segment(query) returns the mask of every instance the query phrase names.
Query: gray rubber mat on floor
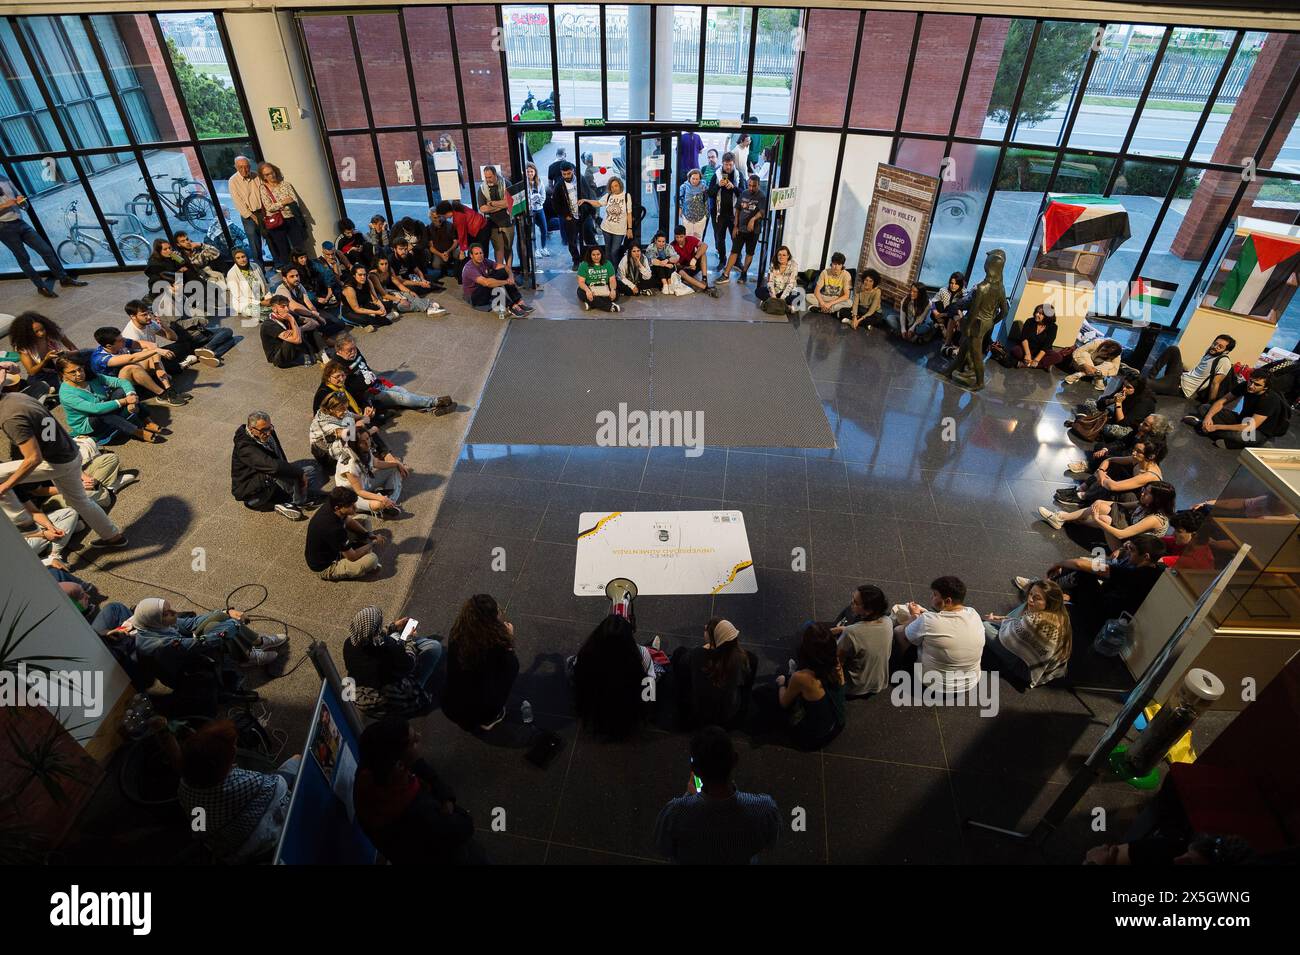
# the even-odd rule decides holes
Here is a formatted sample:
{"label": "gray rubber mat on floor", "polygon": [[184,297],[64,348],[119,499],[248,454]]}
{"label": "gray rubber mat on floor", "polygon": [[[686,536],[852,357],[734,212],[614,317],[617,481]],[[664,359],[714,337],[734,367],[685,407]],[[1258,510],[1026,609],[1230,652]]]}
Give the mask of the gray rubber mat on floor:
{"label": "gray rubber mat on floor", "polygon": [[627,405],[629,411],[703,412],[703,443],[715,447],[834,447],[834,439],[793,328],[786,324],[694,321],[627,321],[597,319],[576,321],[513,321],[494,366],[466,441],[475,444],[513,444],[596,445],[597,414]]}

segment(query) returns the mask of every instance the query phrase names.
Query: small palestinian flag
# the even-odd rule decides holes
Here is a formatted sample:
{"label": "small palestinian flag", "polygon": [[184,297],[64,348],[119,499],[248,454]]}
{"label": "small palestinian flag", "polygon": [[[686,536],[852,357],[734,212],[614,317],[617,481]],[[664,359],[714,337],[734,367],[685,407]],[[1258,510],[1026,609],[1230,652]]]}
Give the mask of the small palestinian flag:
{"label": "small palestinian flag", "polygon": [[522,183],[516,191],[511,192],[512,205],[510,211],[511,216],[518,216],[524,214],[528,208],[527,189]]}
{"label": "small palestinian flag", "polygon": [[1238,255],[1234,268],[1225,280],[1214,303],[1215,307],[1246,315],[1267,311],[1275,297],[1285,289],[1290,278],[1300,266],[1300,241],[1256,233],[1247,235]]}
{"label": "small palestinian flag", "polygon": [[1144,277],[1139,277],[1131,283],[1130,296],[1132,300],[1159,307],[1170,305],[1178,287],[1176,283],[1165,282]]}

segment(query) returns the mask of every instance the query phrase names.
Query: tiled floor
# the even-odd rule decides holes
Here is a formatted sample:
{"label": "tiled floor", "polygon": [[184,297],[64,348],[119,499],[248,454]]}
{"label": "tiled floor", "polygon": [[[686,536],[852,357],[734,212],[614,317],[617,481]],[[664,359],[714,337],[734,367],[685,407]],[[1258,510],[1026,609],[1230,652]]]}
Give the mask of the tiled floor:
{"label": "tiled floor", "polygon": [[[948,572],[965,578],[977,610],[1001,612],[1015,604],[1011,576],[1036,573],[1079,548],[1035,518],[1076,452],[1061,424],[1074,403],[1093,394],[1086,386],[1065,387],[1059,376],[989,367],[989,387],[977,397],[944,381],[929,353],[813,316],[797,323],[798,337],[838,444],[834,450],[712,448],[693,460],[672,449],[466,445],[450,463],[469,419],[401,419],[396,428],[408,457],[423,461],[393,578],[370,585],[325,585],[301,571],[299,529],[242,511],[224,489],[228,439],[249,403],[272,406],[297,453],[304,453],[311,370],[276,372],[263,365],[254,340],[241,345],[225,370],[200,374],[198,385],[224,383],[179,413],[178,439],[160,448],[125,447],[123,457],[145,471],[145,486],[124,493],[119,514],[142,549],[115,556],[124,574],[196,589],[213,602],[244,579],[267,579],[276,610],[312,624],[338,655],[347,619],[364,600],[419,618],[422,632],[445,634],[462,599],[478,591],[494,593],[515,623],[522,668],[507,722],[485,739],[466,734],[436,712],[422,722],[427,753],[478,820],[488,852],[502,862],[621,863],[651,860],[654,815],[684,785],[689,738],[655,725],[622,745],[596,743],[575,724],[561,667],[604,613],[603,601],[572,597],[575,531],[582,510],[743,509],[760,585],[756,596],[641,598],[636,610],[643,635],[661,634],[666,652],[695,641],[709,616],[728,616],[760,659],[764,681],[788,658],[798,624],[835,615],[856,583],[877,582],[891,600],[925,599],[931,578]],[[1111,782],[1092,788],[1043,853],[960,825],[967,816],[1027,828],[1060,792],[1102,731],[1076,696],[1051,686],[1020,695],[1003,683],[1000,716],[988,720],[967,709],[894,708],[884,697],[851,703],[847,730],[823,753],[796,753],[777,740],[739,734],[741,787],[773,794],[785,812],[804,809],[804,828],[783,835],[772,862],[1077,862],[1083,848],[1103,838],[1088,827],[1093,806],[1109,809],[1109,835],[1119,834],[1147,798]],[[437,324],[419,317],[361,342],[374,365],[396,367],[455,392],[472,410],[496,350],[502,326],[444,296],[454,314]],[[1178,429],[1164,468],[1186,503],[1215,495],[1233,471],[1235,456]],[[53,313],[83,341],[98,324],[120,321],[120,302],[135,289],[124,278],[100,278],[91,289],[66,294]],[[631,303],[623,318],[678,308],[694,317],[756,318],[751,287],[730,286],[716,303],[704,297]],[[309,666],[262,688],[291,747],[299,744],[313,683]],[[540,726],[559,732],[565,748],[545,771],[522,758],[533,731],[519,722],[518,702],[531,700]],[[583,317],[562,277],[538,295],[539,318]],[[228,556],[200,583],[189,578],[190,549],[202,540]],[[47,305],[16,282],[0,286],[6,312]],[[1110,697],[1084,695],[1100,719],[1109,719],[1118,704]],[[147,591],[90,573],[108,593]],[[505,809],[505,831],[487,830],[492,811]],[[790,569],[794,547],[806,549],[807,570]],[[504,569],[492,567],[494,548],[504,548]],[[1165,413],[1182,414],[1180,403],[1162,398]],[[1209,733],[1224,722],[1215,716],[1201,725]]]}

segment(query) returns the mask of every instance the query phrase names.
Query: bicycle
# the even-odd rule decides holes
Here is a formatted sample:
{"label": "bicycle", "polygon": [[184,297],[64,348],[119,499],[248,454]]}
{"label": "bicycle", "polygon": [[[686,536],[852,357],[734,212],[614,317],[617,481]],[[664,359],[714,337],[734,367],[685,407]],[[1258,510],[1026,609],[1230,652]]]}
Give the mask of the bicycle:
{"label": "bicycle", "polygon": [[[215,217],[215,207],[207,193],[204,185],[185,176],[172,176],[166,172],[151,176],[155,180],[171,178],[171,187],[169,191],[158,190],[158,197],[170,216],[175,216],[187,224],[195,225]],[[162,218],[150,193],[146,190],[136,195],[127,206],[127,210],[140,218],[150,232],[162,230]],[[145,182],[143,175],[139,180]]]}
{"label": "bicycle", "polygon": [[[82,226],[79,221],[79,200],[73,199],[64,210],[65,220],[68,226],[68,238],[59,243],[56,251],[60,260],[67,264],[81,263],[90,264],[94,262],[98,250],[104,252],[108,258],[114,258],[108,239],[99,225]],[[135,232],[119,233],[114,232],[113,236],[124,259],[130,262],[142,262],[148,259],[150,248],[147,238]],[[120,219],[105,217],[105,223],[110,229],[119,224]],[[128,213],[133,223],[139,222],[135,216]]]}

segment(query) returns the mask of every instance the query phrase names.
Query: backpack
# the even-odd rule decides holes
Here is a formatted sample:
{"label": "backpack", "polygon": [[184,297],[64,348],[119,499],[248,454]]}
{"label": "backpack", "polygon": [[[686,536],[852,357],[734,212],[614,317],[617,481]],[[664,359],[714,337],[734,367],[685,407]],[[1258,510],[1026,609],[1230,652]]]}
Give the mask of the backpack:
{"label": "backpack", "polygon": [[424,715],[432,708],[433,696],[407,676],[398,681],[387,684],[378,691],[371,687],[356,686],[354,705],[372,720],[380,720],[390,716],[408,718]]}

